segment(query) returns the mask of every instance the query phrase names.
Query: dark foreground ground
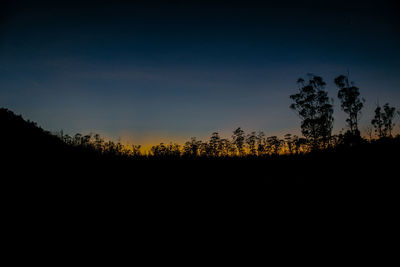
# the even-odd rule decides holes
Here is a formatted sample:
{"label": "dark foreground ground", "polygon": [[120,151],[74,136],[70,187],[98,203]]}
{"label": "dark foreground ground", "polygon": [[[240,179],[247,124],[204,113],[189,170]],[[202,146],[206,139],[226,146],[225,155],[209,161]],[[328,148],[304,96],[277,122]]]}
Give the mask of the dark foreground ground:
{"label": "dark foreground ground", "polygon": [[327,151],[295,156],[228,158],[132,158],[112,156],[103,156],[86,149],[68,146],[56,137],[42,130],[33,123],[28,122],[6,110],[2,109],[0,113],[2,129],[0,138],[1,156],[2,182],[11,185],[13,189],[28,195],[52,194],[56,197],[65,194],[71,196],[113,196],[118,197],[143,195],[166,199],[181,195],[187,197],[197,196],[206,197],[207,195],[224,198],[232,196],[265,197],[279,190],[288,191],[293,190],[294,195],[305,195],[309,192],[320,194],[348,191],[362,194],[372,188],[377,194],[379,190],[392,190],[398,187],[400,137],[350,147],[346,146]]}
{"label": "dark foreground ground", "polygon": [[[160,261],[189,262],[209,262],[210,257],[218,256],[248,264],[255,257],[246,255],[264,255],[265,251],[283,253],[282,259],[293,258],[297,261],[311,252],[311,258],[330,252],[334,254],[324,259],[329,261],[347,253],[354,255],[354,247],[372,249],[376,253],[376,244],[386,244],[383,237],[392,237],[398,224],[397,214],[400,138],[300,156],[286,156],[263,158],[211,159],[203,158],[134,159],[102,156],[80,149],[72,148],[33,125],[3,113],[1,117],[0,146],[1,150],[1,183],[3,238],[7,249],[6,254],[13,255],[13,260],[26,259],[52,262],[50,257],[55,257],[58,262],[75,262],[82,256],[115,264],[121,258],[110,253],[134,255],[134,261],[141,257],[148,262]],[[340,253],[321,244],[340,248]],[[288,246],[292,246],[294,251],[287,254]],[[308,242],[315,244],[311,251]]]}

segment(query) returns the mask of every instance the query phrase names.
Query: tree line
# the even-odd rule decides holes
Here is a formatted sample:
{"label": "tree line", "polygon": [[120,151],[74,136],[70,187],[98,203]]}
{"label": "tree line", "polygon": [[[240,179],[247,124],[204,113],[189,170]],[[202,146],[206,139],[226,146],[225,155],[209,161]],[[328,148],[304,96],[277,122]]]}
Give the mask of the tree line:
{"label": "tree line", "polygon": [[[214,132],[206,142],[193,137],[182,145],[174,143],[153,145],[147,154],[143,153],[140,145],[124,145],[120,142],[106,141],[97,134],[82,135],[78,133],[72,136],[60,132],[56,135],[67,144],[77,147],[83,147],[107,155],[115,155],[133,157],[183,157],[254,157],[275,156],[283,154],[297,155],[319,150],[334,148],[338,146],[350,146],[373,141],[362,138],[359,128],[359,123],[365,101],[361,96],[359,88],[349,79],[348,75],[340,75],[334,79],[341,108],[347,114],[346,123],[347,129],[344,133],[332,134],[334,119],[333,100],[325,89],[326,83],[323,78],[309,73],[306,78],[298,78],[297,83],[297,93],[289,96],[292,102],[290,109],[294,110],[300,119],[302,137],[290,134],[286,134],[282,139],[277,136],[266,136],[264,132],[252,132],[247,135],[241,127],[234,130],[230,139],[221,137],[218,132]],[[396,115],[400,115],[400,111],[386,103],[382,106],[377,103],[374,116],[371,120],[371,124],[378,139],[393,138],[394,119]]]}
{"label": "tree line", "polygon": [[[301,131],[312,150],[323,149],[338,143],[353,144],[365,141],[361,136],[358,126],[363,107],[366,100],[360,96],[359,88],[355,86],[354,82],[350,82],[348,75],[341,75],[333,80],[338,90],[337,98],[339,98],[341,109],[347,114],[346,123],[348,128],[346,132],[337,136],[332,135],[333,124],[334,120],[333,115],[333,99],[329,97],[325,88],[326,84],[322,77],[311,74],[309,74],[307,80],[299,78],[297,82],[299,92],[290,96],[293,101],[290,108],[296,111],[301,120]],[[377,102],[375,110],[375,115],[371,121],[376,133],[379,138],[388,138],[392,137],[392,132],[395,125],[394,120],[396,113],[396,108],[390,106],[388,102],[382,108]],[[397,114],[400,114],[398,110]]]}

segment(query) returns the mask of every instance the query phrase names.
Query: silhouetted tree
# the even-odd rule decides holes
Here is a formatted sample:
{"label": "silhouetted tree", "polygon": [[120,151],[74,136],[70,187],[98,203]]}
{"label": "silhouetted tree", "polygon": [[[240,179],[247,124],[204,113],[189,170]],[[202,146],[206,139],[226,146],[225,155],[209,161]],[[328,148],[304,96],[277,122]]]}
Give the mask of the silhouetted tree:
{"label": "silhouetted tree", "polygon": [[266,144],[265,133],[261,131],[257,133],[257,152],[259,156],[265,154],[266,150]]}
{"label": "silhouetted tree", "polygon": [[142,155],[141,150],[141,145],[132,145],[132,156],[137,157],[138,157]]}
{"label": "silhouetted tree", "polygon": [[330,139],[333,126],[333,100],[328,97],[328,93],[324,89],[326,84],[321,77],[310,74],[309,80],[306,82],[303,78],[298,79],[297,83],[299,87],[299,93],[289,96],[295,102],[289,106],[290,108],[296,111],[302,120],[301,127],[302,134],[309,140],[314,150],[320,147],[326,147]]}
{"label": "silhouetted tree", "polygon": [[179,151],[181,150],[179,145],[177,144],[170,143],[169,145],[165,145],[164,143],[160,143],[159,145],[153,146],[150,150],[150,154],[156,157],[179,157],[181,152]]}
{"label": "silhouetted tree", "polygon": [[103,147],[104,141],[100,136],[99,134],[95,134],[94,137],[94,146],[96,150],[102,153],[103,151]]}
{"label": "silhouetted tree", "polygon": [[162,143],[158,145],[156,145],[151,147],[150,151],[151,155],[155,156],[158,157],[156,156],[161,156],[165,154],[165,151],[166,149],[163,143]]}
{"label": "silhouetted tree", "polygon": [[293,154],[294,150],[294,142],[292,138],[292,135],[290,134],[286,134],[284,137],[287,148],[287,150],[289,154]]}
{"label": "silhouetted tree", "polygon": [[250,155],[256,155],[257,150],[256,149],[256,145],[257,139],[256,132],[252,132],[246,136],[246,142],[249,148]]}
{"label": "silhouetted tree", "polygon": [[382,114],[384,125],[384,131],[386,136],[392,137],[392,131],[395,125],[393,121],[394,118],[396,113],[396,108],[394,107],[390,107],[388,103],[386,103],[383,108],[384,109],[384,113]]}
{"label": "silhouetted tree", "polygon": [[383,112],[381,107],[380,107],[378,103],[377,106],[375,110],[375,115],[371,122],[374,127],[377,134],[379,138],[387,137],[391,137],[393,128],[395,125],[393,122],[396,110],[394,107],[390,107],[388,103],[386,103],[383,108]]}
{"label": "silhouetted tree", "polygon": [[179,157],[181,154],[181,148],[179,144],[174,143],[170,143],[167,147],[166,145],[166,155],[172,157]]}
{"label": "silhouetted tree", "polygon": [[293,151],[295,154],[299,154],[300,152],[300,148],[299,137],[297,135],[293,135],[291,139],[292,141],[293,147]]}
{"label": "silhouetted tree", "polygon": [[273,155],[278,155],[279,152],[282,144],[282,140],[281,140],[276,136],[271,136],[267,138],[267,150]]}
{"label": "silhouetted tree", "polygon": [[344,112],[348,114],[349,117],[346,120],[350,130],[351,135],[360,137],[360,133],[358,129],[358,123],[362,108],[365,101],[363,98],[360,98],[359,88],[355,86],[353,82],[349,82],[348,76],[340,75],[334,81],[339,90],[338,93],[338,97],[341,102],[341,107]]}
{"label": "silhouetted tree", "polygon": [[234,146],[235,145],[239,155],[242,156],[244,155],[244,150],[245,134],[243,130],[240,127],[235,130],[234,131],[232,136],[233,142]]}
{"label": "silhouetted tree", "polygon": [[335,147],[339,145],[343,144],[343,135],[341,132],[340,134],[336,134],[331,136],[331,142],[333,147]]}
{"label": "silhouetted tree", "polygon": [[309,145],[307,139],[303,138],[299,138],[299,137],[295,135],[293,138],[294,146],[296,155],[297,154],[298,154],[309,151]]}
{"label": "silhouetted tree", "polygon": [[373,136],[372,132],[373,134],[373,128],[369,125],[365,127],[364,130],[365,133],[367,137],[365,138],[368,139],[370,142],[372,139],[372,134]]}
{"label": "silhouetted tree", "polygon": [[221,156],[225,157],[234,154],[235,149],[231,142],[227,139],[221,139],[220,142],[220,146]]}
{"label": "silhouetted tree", "polygon": [[216,157],[220,155],[221,144],[220,143],[221,139],[218,133],[217,132],[213,132],[211,136],[209,141],[208,148],[208,155],[214,157]]}
{"label": "silhouetted tree", "polygon": [[79,133],[78,133],[74,135],[74,145],[78,146],[81,145],[81,141],[82,135]]}
{"label": "silhouetted tree", "polygon": [[382,115],[381,108],[378,104],[375,110],[375,115],[371,122],[371,123],[375,129],[375,132],[378,136],[380,138],[384,137],[383,128],[383,120]]}
{"label": "silhouetted tree", "polygon": [[92,134],[88,134],[86,135],[81,138],[81,145],[85,146],[89,146],[91,142]]}
{"label": "silhouetted tree", "polygon": [[190,141],[186,142],[183,148],[184,154],[190,156],[198,156],[199,154],[199,152],[202,142],[197,140],[195,137],[192,137]]}
{"label": "silhouetted tree", "polygon": [[73,139],[70,135],[66,134],[64,135],[62,140],[67,144],[69,145],[73,144]]}
{"label": "silhouetted tree", "polygon": [[201,142],[199,149],[199,155],[204,157],[208,157],[210,154],[210,150],[208,142]]}

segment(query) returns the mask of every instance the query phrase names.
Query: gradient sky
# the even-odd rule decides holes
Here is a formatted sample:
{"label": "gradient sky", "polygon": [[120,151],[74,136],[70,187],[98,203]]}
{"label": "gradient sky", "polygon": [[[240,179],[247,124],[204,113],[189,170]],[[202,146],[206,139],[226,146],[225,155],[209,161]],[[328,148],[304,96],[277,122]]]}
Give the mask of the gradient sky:
{"label": "gradient sky", "polygon": [[235,127],[241,126],[246,132],[262,130],[268,135],[282,135],[286,133],[299,133],[300,123],[295,113],[289,109],[290,102],[289,95],[297,92],[296,79],[309,73],[322,76],[328,84],[326,88],[335,101],[335,133],[345,127],[345,115],[340,109],[333,78],[350,70],[350,79],[356,83],[367,102],[361,122],[361,129],[370,123],[377,100],[383,105],[386,101],[400,109],[400,10],[388,1],[329,1],[329,5],[321,1],[277,1],[273,4],[233,1],[217,4],[190,4],[186,1],[156,1],[135,4],[115,1],[100,1],[85,4],[59,1],[55,4],[41,1],[12,1],[0,12],[0,104],[52,131],[64,130],[68,134],[95,132],[115,140],[119,137],[124,141],[143,144],[174,141],[181,142],[195,136],[204,139],[216,130],[228,138]]}

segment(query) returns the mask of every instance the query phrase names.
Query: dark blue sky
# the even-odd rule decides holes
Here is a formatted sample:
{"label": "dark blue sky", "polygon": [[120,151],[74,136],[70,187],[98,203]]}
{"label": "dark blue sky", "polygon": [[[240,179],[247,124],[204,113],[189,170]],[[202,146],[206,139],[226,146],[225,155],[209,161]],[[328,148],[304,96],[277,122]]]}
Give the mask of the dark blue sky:
{"label": "dark blue sky", "polygon": [[113,139],[120,137],[126,141],[145,144],[163,141],[181,141],[193,136],[205,138],[213,131],[218,131],[227,137],[236,126],[241,126],[247,131],[262,130],[269,134],[299,133],[299,119],[289,108],[290,102],[289,95],[296,92],[296,79],[309,73],[320,75],[326,80],[329,93],[335,100],[335,132],[344,127],[344,113],[340,110],[333,81],[336,76],[350,71],[350,75],[367,101],[361,124],[365,126],[370,122],[377,99],[381,103],[388,102],[400,108],[400,34],[399,9],[387,1],[337,1],[328,5],[317,1],[281,1],[270,4],[232,2],[196,5],[183,1],[131,3],[112,1],[99,1],[95,4],[54,1],[58,4],[36,1],[13,1],[1,12],[0,45],[0,106],[7,107],[39,123],[42,127],[54,131],[62,129],[66,132],[97,132]]}

